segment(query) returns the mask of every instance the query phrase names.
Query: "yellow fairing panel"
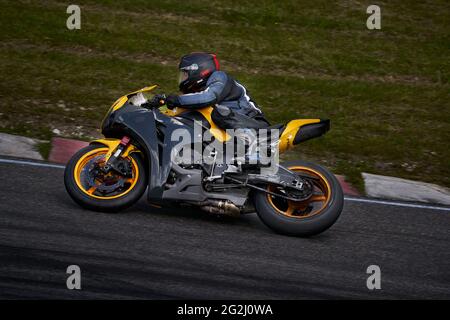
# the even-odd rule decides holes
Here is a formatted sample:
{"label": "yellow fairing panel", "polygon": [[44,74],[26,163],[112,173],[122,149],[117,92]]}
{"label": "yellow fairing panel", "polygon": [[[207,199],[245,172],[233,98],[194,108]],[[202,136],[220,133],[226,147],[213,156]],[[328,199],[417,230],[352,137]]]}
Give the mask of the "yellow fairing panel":
{"label": "yellow fairing panel", "polygon": [[297,120],[292,120],[287,124],[280,137],[279,144],[279,152],[281,153],[293,147],[293,142],[295,137],[297,133],[301,127],[308,124],[318,123],[322,120],[318,119],[295,119]]}
{"label": "yellow fairing panel", "polygon": [[[213,110],[213,107],[207,107],[205,108],[197,109],[196,111],[202,114],[205,119],[209,122],[210,126],[210,131],[213,136],[219,141],[221,142],[225,142],[231,139],[231,136],[226,133],[226,131],[220,128],[212,121],[211,114]],[[181,114],[186,111],[190,110],[191,109],[181,108],[179,107],[173,110],[169,110],[165,111],[165,114],[169,116],[176,116]]]}
{"label": "yellow fairing panel", "polygon": [[[114,152],[121,142],[122,141],[120,139],[108,138],[105,139],[99,139],[91,141],[90,143],[97,143],[102,144],[108,147],[108,151],[105,157],[105,161],[108,161],[112,154]],[[134,152],[139,152],[139,150],[134,146],[130,144],[129,144],[127,148],[122,154],[121,156],[125,158],[131,153]]]}
{"label": "yellow fairing panel", "polygon": [[157,87],[157,85],[153,85],[153,86],[144,87],[144,88],[138,90],[127,94],[126,96],[132,95],[133,94],[147,92],[151,91]]}
{"label": "yellow fairing panel", "polygon": [[115,111],[120,108],[128,101],[128,97],[127,96],[123,96],[114,102],[114,103],[111,108],[110,112],[107,113],[109,113],[113,111]]}
{"label": "yellow fairing panel", "polygon": [[153,86],[149,86],[127,94],[121,97],[115,101],[111,108],[110,112],[115,111],[123,106],[128,100],[129,96],[134,94],[152,91],[154,89],[158,86],[154,85]]}

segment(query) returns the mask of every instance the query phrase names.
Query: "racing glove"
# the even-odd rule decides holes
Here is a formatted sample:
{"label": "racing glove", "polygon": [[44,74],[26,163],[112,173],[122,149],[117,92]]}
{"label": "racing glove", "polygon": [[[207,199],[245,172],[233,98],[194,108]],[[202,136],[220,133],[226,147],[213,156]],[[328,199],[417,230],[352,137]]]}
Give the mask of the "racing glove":
{"label": "racing glove", "polygon": [[178,95],[172,94],[170,94],[166,99],[165,101],[168,108],[171,109],[181,106],[181,104],[179,100]]}
{"label": "racing glove", "polygon": [[156,108],[161,106],[165,104],[166,96],[165,94],[156,94],[152,99],[147,102],[148,106],[152,108]]}

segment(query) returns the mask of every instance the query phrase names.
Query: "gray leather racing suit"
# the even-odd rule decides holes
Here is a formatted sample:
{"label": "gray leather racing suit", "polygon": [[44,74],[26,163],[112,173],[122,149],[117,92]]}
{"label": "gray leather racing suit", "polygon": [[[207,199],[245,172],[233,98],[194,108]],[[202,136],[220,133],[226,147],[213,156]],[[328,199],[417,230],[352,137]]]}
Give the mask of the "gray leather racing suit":
{"label": "gray leather racing suit", "polygon": [[208,79],[204,90],[196,93],[185,94],[178,96],[180,104],[184,107],[193,109],[205,107],[209,105],[213,106],[213,105],[218,104],[229,107],[231,109],[235,112],[244,114],[250,117],[262,116],[262,112],[249,96],[245,87],[223,71],[214,71]]}

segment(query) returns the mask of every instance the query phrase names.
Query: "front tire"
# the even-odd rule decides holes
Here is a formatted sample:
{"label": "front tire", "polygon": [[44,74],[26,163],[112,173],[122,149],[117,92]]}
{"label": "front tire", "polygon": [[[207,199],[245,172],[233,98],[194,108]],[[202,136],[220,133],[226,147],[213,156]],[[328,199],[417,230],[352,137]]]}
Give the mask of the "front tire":
{"label": "front tire", "polygon": [[138,201],[145,191],[147,186],[147,175],[143,160],[139,153],[132,153],[126,158],[132,171],[131,177],[124,177],[114,173],[103,174],[99,176],[94,170],[104,162],[104,157],[109,150],[106,146],[94,144],[81,149],[72,157],[66,166],[65,170],[64,179],[66,190],[74,201],[84,208],[95,211],[110,212],[117,212],[126,208]]}
{"label": "front tire", "polygon": [[[335,223],[342,211],[344,202],[342,189],[335,176],[326,169],[319,165],[298,160],[288,162],[281,164],[285,167],[293,171],[303,172],[317,178],[314,183],[314,187],[315,193],[311,198],[302,202],[296,202],[283,199],[279,197],[273,196],[261,191],[255,192],[253,198],[256,210],[259,217],[268,227],[281,234],[304,237],[318,234],[325,231]],[[273,192],[282,192],[282,190],[275,190],[268,188]]]}

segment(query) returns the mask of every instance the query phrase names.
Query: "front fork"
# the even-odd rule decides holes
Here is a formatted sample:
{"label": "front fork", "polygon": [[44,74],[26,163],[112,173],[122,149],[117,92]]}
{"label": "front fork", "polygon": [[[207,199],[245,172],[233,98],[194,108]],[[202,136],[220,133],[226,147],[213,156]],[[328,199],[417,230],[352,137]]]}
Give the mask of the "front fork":
{"label": "front fork", "polygon": [[129,165],[126,165],[126,161],[123,160],[132,152],[135,152],[137,149],[130,143],[130,139],[128,136],[124,136],[121,140],[117,139],[101,139],[93,141],[92,143],[97,143],[102,144],[108,147],[108,151],[105,157],[105,163],[100,170],[104,172],[105,174],[111,171],[115,171],[120,174],[124,176],[131,176],[131,169]]}

